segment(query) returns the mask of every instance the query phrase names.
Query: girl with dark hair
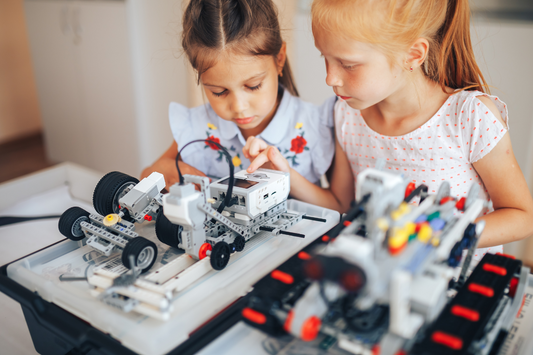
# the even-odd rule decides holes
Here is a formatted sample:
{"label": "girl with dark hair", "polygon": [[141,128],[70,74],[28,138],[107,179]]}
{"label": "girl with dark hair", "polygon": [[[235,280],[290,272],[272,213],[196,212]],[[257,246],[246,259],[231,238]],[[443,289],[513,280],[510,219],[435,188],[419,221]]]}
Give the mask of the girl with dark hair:
{"label": "girl with dark hair", "polygon": [[440,182],[449,181],[452,197],[464,197],[474,183],[481,187],[480,198],[487,200],[487,208],[480,220],[487,222],[473,260],[479,260],[487,252],[494,253],[503,251],[502,245],[533,235],[533,201],[526,182],[514,155],[509,135],[507,106],[495,96],[489,94],[482,74],[476,62],[470,39],[470,12],[468,0],[314,0],[312,7],[312,26],[315,44],[324,57],[327,71],[326,82],[341,99],[335,104],[336,155],[333,165],[330,191],[306,183],[286,162],[276,149],[257,138],[251,138],[243,150],[254,159],[249,172],[268,161],[276,168],[291,172],[291,195],[315,204],[346,210],[354,196],[354,179],[365,168],[375,166],[378,159],[385,160],[385,169],[404,174],[416,184],[427,184],[430,193],[437,193]]}
{"label": "girl with dark hair", "polygon": [[175,141],[167,151],[150,167],[143,171],[142,178],[154,171],[163,172],[168,187],[179,180],[174,162],[179,148],[196,139],[208,139],[207,143],[192,145],[183,151],[179,163],[182,173],[220,177],[228,174],[226,158],[212,142],[216,142],[227,148],[237,169],[247,168],[250,163],[247,155],[243,155],[242,149],[249,137],[256,136],[277,147],[292,167],[313,184],[317,182],[329,167],[334,153],[333,116],[334,96],[319,108],[298,98],[298,94],[286,55],[286,46],[281,37],[276,8],[271,0],[191,0],[184,13],[182,43],[184,51],[197,75],[197,82],[201,85],[209,103],[205,105],[191,109],[172,102],[169,109],[170,124]]}

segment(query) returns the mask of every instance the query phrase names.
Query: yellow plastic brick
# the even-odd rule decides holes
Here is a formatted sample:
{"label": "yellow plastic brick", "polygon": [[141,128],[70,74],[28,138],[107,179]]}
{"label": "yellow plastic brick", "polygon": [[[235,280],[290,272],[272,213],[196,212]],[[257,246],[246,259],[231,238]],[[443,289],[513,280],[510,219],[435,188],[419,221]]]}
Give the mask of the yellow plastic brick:
{"label": "yellow plastic brick", "polygon": [[381,218],[377,219],[376,223],[379,229],[383,230],[381,231],[385,231],[389,228],[389,224],[386,218]]}
{"label": "yellow plastic brick", "polygon": [[432,229],[429,225],[425,224],[423,225],[422,225],[418,233],[418,238],[421,242],[426,243],[428,242],[432,235]]}
{"label": "yellow plastic brick", "polygon": [[409,236],[409,234],[407,230],[403,228],[394,228],[393,232],[389,238],[389,246],[392,248],[398,248],[407,243]]}

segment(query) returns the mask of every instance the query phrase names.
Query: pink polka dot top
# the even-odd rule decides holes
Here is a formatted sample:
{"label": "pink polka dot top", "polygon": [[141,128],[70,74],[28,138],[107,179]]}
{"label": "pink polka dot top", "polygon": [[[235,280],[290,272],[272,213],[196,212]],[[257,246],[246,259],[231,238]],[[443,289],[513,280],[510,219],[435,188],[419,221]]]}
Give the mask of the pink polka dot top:
{"label": "pink polka dot top", "polygon": [[[335,109],[335,124],[337,137],[350,162],[355,180],[359,172],[369,167],[375,167],[377,159],[385,160],[385,169],[400,173],[412,180],[416,185],[424,184],[428,186],[430,194],[436,193],[441,182],[446,181],[450,183],[452,196],[459,198],[466,195],[473,184],[479,184],[481,188],[480,197],[490,202],[486,213],[493,211],[489,194],[472,164],[482,158],[494,148],[508,130],[477,97],[483,95],[493,100],[508,128],[508,114],[506,105],[495,96],[491,96],[478,91],[459,91],[450,96],[436,114],[423,125],[411,132],[402,136],[387,136],[379,134],[368,127],[359,110],[351,108],[343,99],[336,102]],[[486,252],[503,252],[502,246],[478,249],[474,258],[477,262]]]}

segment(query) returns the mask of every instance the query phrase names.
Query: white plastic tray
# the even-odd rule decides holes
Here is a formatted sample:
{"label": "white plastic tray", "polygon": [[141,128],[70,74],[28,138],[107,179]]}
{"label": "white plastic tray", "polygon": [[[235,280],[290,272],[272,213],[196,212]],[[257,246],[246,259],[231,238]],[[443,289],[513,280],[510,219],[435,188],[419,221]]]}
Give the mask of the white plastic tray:
{"label": "white plastic tray", "polygon": [[[332,228],[340,220],[337,212],[306,204],[298,201],[289,200],[288,209],[327,219],[326,223],[305,220],[294,226],[291,231],[307,235],[303,239],[286,236],[272,237],[266,233],[257,236],[248,242],[244,251],[233,255],[227,267],[219,272],[213,270],[178,295],[173,302],[174,309],[169,320],[165,322],[134,313],[124,313],[102,303],[90,295],[90,286],[85,282],[62,282],[58,280],[61,274],[77,275],[81,276],[86,274],[90,268],[107,260],[89,247],[75,242],[65,241],[14,263],[8,267],[8,276],[25,287],[37,293],[46,300],[54,303],[79,317],[104,332],[108,333],[132,350],[144,354],[163,354],[173,349],[187,339],[191,333],[238,298],[248,292],[253,284],[295,253]],[[157,243],[159,251],[158,263],[164,263],[172,260],[180,255],[176,250],[160,243],[155,236],[154,223],[150,222],[137,227],[137,233]]]}

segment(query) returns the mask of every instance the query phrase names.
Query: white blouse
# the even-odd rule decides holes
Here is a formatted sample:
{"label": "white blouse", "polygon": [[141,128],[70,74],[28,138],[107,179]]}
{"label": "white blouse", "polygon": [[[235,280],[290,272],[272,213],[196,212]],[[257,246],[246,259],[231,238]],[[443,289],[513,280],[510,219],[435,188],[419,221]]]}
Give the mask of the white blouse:
{"label": "white blouse", "polygon": [[[493,211],[489,194],[472,164],[482,158],[494,148],[508,130],[476,96],[485,96],[493,100],[505,123],[509,123],[506,105],[495,96],[488,95],[478,91],[459,91],[450,96],[436,114],[423,125],[411,132],[402,136],[387,136],[379,134],[368,127],[360,111],[352,108],[342,99],[335,104],[335,124],[337,137],[350,162],[355,180],[359,172],[369,167],[374,167],[378,159],[386,160],[385,169],[401,173],[410,179],[417,185],[423,184],[427,185],[430,193],[436,193],[441,182],[446,181],[450,183],[452,197],[459,198],[466,195],[473,184],[479,184],[481,188],[480,197],[489,201],[488,208],[483,214]],[[502,246],[478,249],[473,260],[478,261],[488,250],[492,253],[503,252]]]}

